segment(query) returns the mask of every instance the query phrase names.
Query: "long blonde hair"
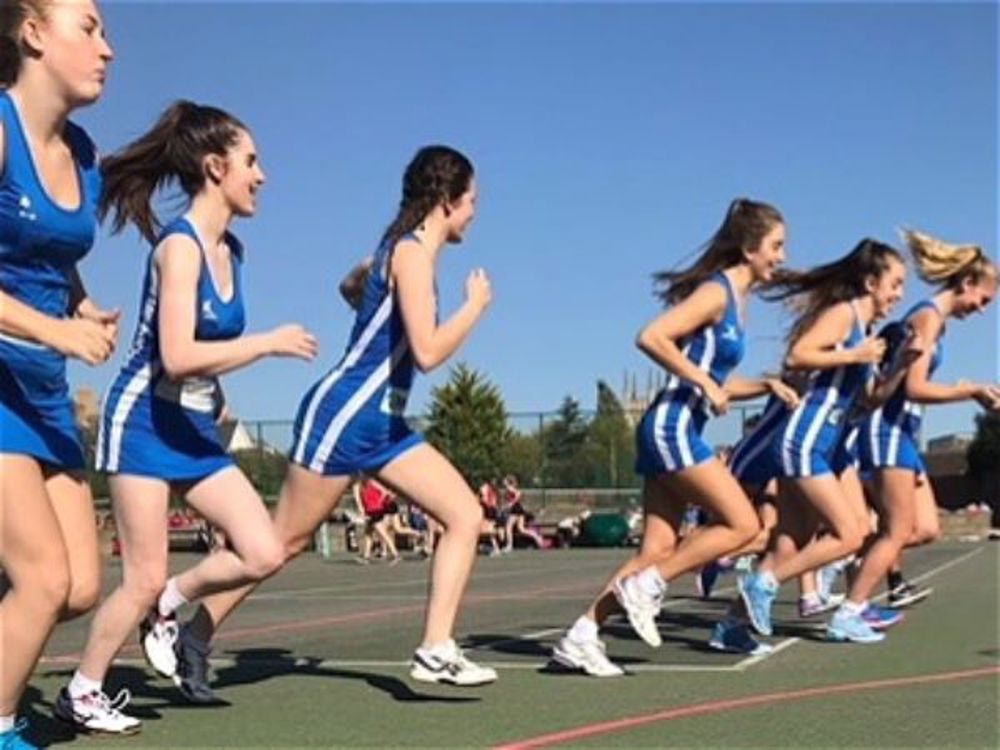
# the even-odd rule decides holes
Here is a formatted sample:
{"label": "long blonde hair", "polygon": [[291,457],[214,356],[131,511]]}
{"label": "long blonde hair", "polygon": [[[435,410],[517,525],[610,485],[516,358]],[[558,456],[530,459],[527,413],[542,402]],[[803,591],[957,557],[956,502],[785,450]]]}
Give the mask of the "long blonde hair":
{"label": "long blonde hair", "polygon": [[919,231],[911,229],[902,229],[900,235],[909,248],[914,259],[917,274],[924,281],[931,284],[938,284],[948,287],[959,287],[968,277],[976,284],[987,276],[997,278],[997,270],[995,264],[984,252],[980,246],[968,244],[958,245],[949,243]]}

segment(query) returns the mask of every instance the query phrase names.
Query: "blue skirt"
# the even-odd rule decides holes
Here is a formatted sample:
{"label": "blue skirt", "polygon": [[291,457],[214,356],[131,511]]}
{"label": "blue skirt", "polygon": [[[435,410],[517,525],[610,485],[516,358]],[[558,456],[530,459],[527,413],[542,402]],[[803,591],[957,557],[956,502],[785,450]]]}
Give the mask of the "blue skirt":
{"label": "blue skirt", "polygon": [[97,455],[97,469],[107,473],[146,476],[171,481],[195,481],[212,475],[235,464],[221,443],[214,413],[184,407],[176,402],[150,394],[148,388],[134,399],[128,397],[128,388],[119,381],[112,386],[102,406]]}
{"label": "blue skirt", "polygon": [[29,342],[15,343],[6,337],[0,340],[0,453],[29,455],[45,463],[69,470],[81,470],[85,467],[84,453],[66,378],[65,357],[52,350]]}

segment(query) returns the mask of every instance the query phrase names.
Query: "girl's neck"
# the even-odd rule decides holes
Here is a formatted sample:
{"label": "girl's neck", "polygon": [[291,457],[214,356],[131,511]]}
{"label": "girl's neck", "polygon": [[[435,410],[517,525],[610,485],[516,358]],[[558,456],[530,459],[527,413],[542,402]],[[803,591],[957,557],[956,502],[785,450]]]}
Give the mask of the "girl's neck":
{"label": "girl's neck", "polygon": [[232,211],[221,202],[218,198],[203,191],[194,197],[187,212],[189,219],[195,223],[200,234],[209,247],[214,247],[221,243],[233,218]]}
{"label": "girl's neck", "polygon": [[875,314],[875,304],[872,295],[864,295],[864,296],[853,299],[851,303],[854,307],[861,322],[866,329],[873,321]]}
{"label": "girl's neck", "polygon": [[950,317],[954,311],[956,299],[956,292],[952,289],[943,289],[932,297],[932,300],[943,317],[946,318]]}
{"label": "girl's neck", "polygon": [[41,85],[41,81],[34,81],[32,75],[25,70],[16,83],[6,91],[14,102],[25,130],[31,139],[46,145],[63,138],[67,120],[72,109],[65,100],[47,89],[52,87]]}
{"label": "girl's neck", "polygon": [[743,298],[749,293],[755,282],[752,270],[748,263],[741,263],[725,270],[724,272],[731,282],[735,291]]}
{"label": "girl's neck", "polygon": [[442,211],[439,207],[430,213],[413,232],[427,250],[431,254],[432,260],[436,262],[447,240],[447,229]]}

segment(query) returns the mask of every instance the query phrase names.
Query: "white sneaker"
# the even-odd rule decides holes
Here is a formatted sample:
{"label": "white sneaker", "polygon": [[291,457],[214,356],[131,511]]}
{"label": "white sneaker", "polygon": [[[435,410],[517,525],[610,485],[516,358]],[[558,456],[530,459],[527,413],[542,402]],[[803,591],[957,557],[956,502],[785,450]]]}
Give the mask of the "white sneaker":
{"label": "white sneaker", "polygon": [[605,644],[599,639],[587,641],[577,641],[565,634],[553,649],[552,656],[554,660],[561,665],[569,668],[582,670],[588,675],[596,677],[615,677],[624,675],[625,671],[607,658]]}
{"label": "white sneaker", "polygon": [[109,734],[129,735],[138,733],[141,729],[141,721],[120,712],[131,698],[129,691],[125,689],[121,690],[112,701],[104,692],[98,690],[76,698],[71,696],[68,689],[64,687],[59,693],[55,703],[53,712],[56,717],[86,731]]}
{"label": "white sneaker", "polygon": [[161,676],[169,679],[175,677],[177,670],[177,659],[175,651],[175,645],[178,639],[179,627],[175,616],[161,617],[157,611],[153,610],[140,624],[140,640],[147,663]]}
{"label": "white sneaker", "polygon": [[656,648],[661,646],[662,642],[656,621],[656,617],[662,609],[662,599],[645,593],[637,584],[634,574],[615,581],[613,588],[615,597],[624,610],[633,629],[649,646]]}
{"label": "white sneaker", "polygon": [[410,674],[413,679],[424,682],[445,683],[460,686],[477,686],[494,682],[498,676],[494,669],[476,664],[467,658],[452,640],[445,647],[432,649],[418,648],[414,654]]}

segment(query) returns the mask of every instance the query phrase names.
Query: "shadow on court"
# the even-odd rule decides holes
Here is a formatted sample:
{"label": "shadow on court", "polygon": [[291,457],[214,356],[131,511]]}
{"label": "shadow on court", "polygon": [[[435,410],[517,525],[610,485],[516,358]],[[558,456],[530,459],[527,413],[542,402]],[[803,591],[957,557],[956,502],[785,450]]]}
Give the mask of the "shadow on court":
{"label": "shadow on court", "polygon": [[360,681],[386,694],[396,701],[410,703],[473,703],[481,701],[479,697],[434,695],[414,691],[406,682],[393,676],[356,670],[323,666],[323,659],[296,657],[291,651],[281,648],[252,648],[225,652],[234,662],[215,671],[215,678],[212,683],[213,689],[222,690],[234,686],[254,684],[291,675],[298,677],[317,677],[346,680]]}

